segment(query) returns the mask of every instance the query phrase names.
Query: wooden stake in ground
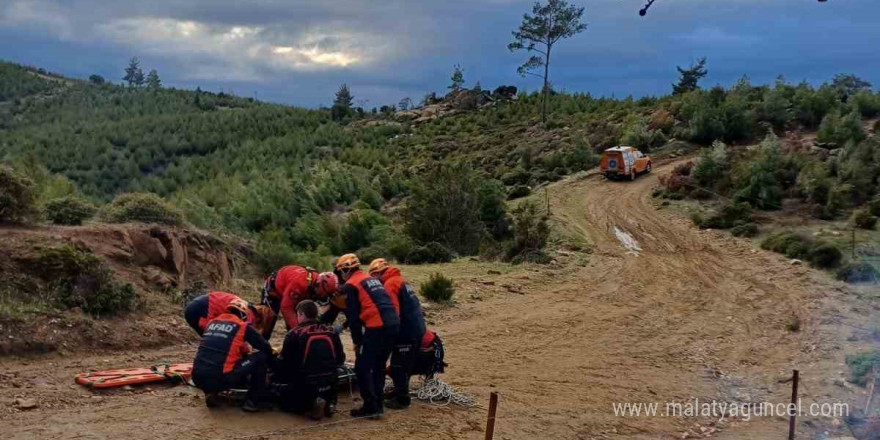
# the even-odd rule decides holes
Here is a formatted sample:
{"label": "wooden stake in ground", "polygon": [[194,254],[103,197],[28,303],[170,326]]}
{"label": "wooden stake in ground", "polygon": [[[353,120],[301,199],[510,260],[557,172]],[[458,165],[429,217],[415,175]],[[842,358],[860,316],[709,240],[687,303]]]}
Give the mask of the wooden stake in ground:
{"label": "wooden stake in ground", "polygon": [[485,440],[492,440],[494,436],[494,430],[496,414],[498,399],[498,392],[492,392],[490,396],[489,414],[488,414],[486,431]]}
{"label": "wooden stake in ground", "polygon": [[794,440],[795,432],[795,415],[797,400],[797,393],[799,377],[799,370],[793,370],[792,387],[792,393],[791,402],[792,406],[790,409],[789,435],[788,438],[790,440]]}

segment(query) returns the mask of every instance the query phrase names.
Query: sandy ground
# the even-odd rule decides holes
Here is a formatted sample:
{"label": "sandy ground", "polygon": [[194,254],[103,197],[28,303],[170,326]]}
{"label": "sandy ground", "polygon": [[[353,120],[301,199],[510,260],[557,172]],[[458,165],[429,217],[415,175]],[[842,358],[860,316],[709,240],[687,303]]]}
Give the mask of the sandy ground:
{"label": "sandy ground", "polygon": [[[550,202],[556,228],[594,244],[592,255],[566,251],[552,265],[509,267],[464,260],[446,266],[403,268],[416,282],[437,269],[457,277],[457,303],[452,306],[428,306],[429,321],[445,339],[450,367],[442,379],[477,396],[484,405],[491,390],[502,392],[495,439],[655,439],[708,437],[722,439],[785,438],[788,426],[786,417],[716,420],[711,417],[616,417],[613,403],[634,403],[706,401],[783,403],[790,399],[790,384],[781,382],[795,369],[801,370],[803,403],[861,402],[865,394],[842,381],[845,373],[844,355],[873,344],[858,331],[878,326],[877,304],[871,304],[823,273],[789,263],[784,257],[753,248],[750,242],[719,231],[698,231],[687,221],[659,208],[649,196],[658,174],[670,171],[669,164],[634,182],[607,182],[595,175],[565,180],[550,187]],[[161,350],[92,355],[53,355],[30,359],[7,358],[0,361],[0,424],[3,438],[110,439],[271,438],[374,439],[378,438],[483,439],[486,414],[484,409],[436,408],[420,402],[406,412],[387,412],[381,421],[352,420],[343,413],[330,424],[320,424],[279,412],[251,415],[234,408],[209,411],[194,388],[161,386],[96,394],[73,384],[72,374],[89,369],[148,365],[159,360],[190,361],[196,345],[187,343]],[[799,438],[819,438],[842,421],[833,418],[798,418]],[[16,396],[38,399],[39,407],[28,411],[13,409]],[[785,329],[794,313],[802,321],[799,333]],[[339,404],[344,413],[354,403],[346,390]]]}

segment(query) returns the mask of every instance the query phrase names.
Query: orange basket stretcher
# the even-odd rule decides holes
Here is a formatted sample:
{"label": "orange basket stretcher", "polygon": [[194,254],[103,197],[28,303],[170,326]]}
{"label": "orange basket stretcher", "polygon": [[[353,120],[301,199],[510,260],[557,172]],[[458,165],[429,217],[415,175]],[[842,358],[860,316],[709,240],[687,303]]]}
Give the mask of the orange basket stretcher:
{"label": "orange basket stretcher", "polygon": [[95,389],[104,389],[132,385],[136,385],[169,381],[174,382],[188,382],[192,372],[192,363],[171,364],[166,362],[161,362],[148,368],[117,369],[84,373],[80,373],[75,376],[75,383]]}

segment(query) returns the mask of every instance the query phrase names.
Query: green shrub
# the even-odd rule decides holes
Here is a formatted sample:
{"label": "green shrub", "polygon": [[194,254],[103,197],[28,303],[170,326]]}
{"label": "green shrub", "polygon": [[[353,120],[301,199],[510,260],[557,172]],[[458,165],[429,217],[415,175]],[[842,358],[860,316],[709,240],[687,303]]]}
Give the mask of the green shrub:
{"label": "green shrub", "polygon": [[876,216],[872,215],[869,209],[858,209],[853,212],[850,222],[855,226],[862,229],[873,230],[875,227],[878,219]]}
{"label": "green shrub", "polygon": [[184,224],[183,213],[155,194],[147,193],[129,193],[117,196],[114,200],[100,211],[100,218],[104,221],[110,223],[123,223],[132,222],[155,223],[173,226],[179,226]]}
{"label": "green shrub", "polygon": [[436,242],[432,242],[425,245],[416,247],[409,252],[406,257],[405,262],[411,264],[447,263],[452,261],[455,255],[447,248],[441,244]]}
{"label": "green shrub", "polygon": [[830,243],[825,243],[819,242],[809,249],[808,259],[813,266],[821,268],[833,268],[838,266],[842,260],[843,255],[839,248]]}
{"label": "green shrub", "polygon": [[455,293],[454,282],[440,273],[436,273],[429,276],[429,279],[421,284],[420,287],[421,294],[427,299],[434,302],[447,302],[451,300]]}
{"label": "green shrub", "polygon": [[118,283],[102,260],[88,251],[78,249],[72,245],[68,244],[57,248],[44,250],[36,259],[34,266],[49,283],[49,288],[60,305],[67,308],[79,308],[85,312],[96,316],[105,315],[113,315],[131,310],[136,298],[136,294],[132,285]]}
{"label": "green shrub", "polygon": [[809,257],[811,247],[808,242],[794,242],[789,245],[784,253],[787,257],[795,259],[805,259]]}
{"label": "green shrub", "polygon": [[621,145],[631,146],[641,151],[646,153],[651,151],[651,149],[662,145],[666,140],[661,131],[649,129],[644,118],[638,117],[628,125],[621,136],[619,141]]}
{"label": "green shrub", "polygon": [[54,224],[65,225],[81,225],[83,221],[91,218],[97,210],[95,206],[75,196],[67,196],[61,198],[53,199],[46,203],[45,210],[46,217]]}
{"label": "green shrub", "polygon": [[377,227],[389,224],[388,220],[378,212],[371,209],[364,209],[351,212],[348,216],[347,221],[341,228],[342,252],[353,252],[358,249],[370,246],[377,240],[375,230]]}
{"label": "green shrub", "polygon": [[823,205],[827,203],[832,183],[828,176],[828,168],[825,163],[818,163],[814,162],[804,167],[799,173],[796,180],[797,188],[801,195],[809,201],[818,204]]}
{"label": "green shrub", "polygon": [[271,273],[279,268],[294,262],[296,251],[290,244],[290,239],[287,233],[280,229],[274,228],[262,231],[258,236],[255,248],[256,252],[256,263],[261,273],[266,274]]}
{"label": "green shrub", "polygon": [[372,209],[377,211],[381,209],[383,202],[382,196],[375,190],[371,188],[367,188],[363,193],[360,200],[367,204],[368,207]]}
{"label": "green shrub", "polygon": [[291,237],[292,243],[306,249],[314,249],[322,245],[327,247],[334,254],[342,254],[341,233],[343,224],[339,219],[326,214],[309,213],[298,219],[292,230]]}
{"label": "green shrub", "polygon": [[692,170],[691,174],[695,183],[703,187],[710,188],[714,188],[719,181],[725,177],[729,167],[727,146],[723,142],[717,141],[710,148],[706,148],[701,151],[699,158]]}
{"label": "green shrub", "polygon": [[598,165],[601,159],[601,158],[586,142],[579,138],[576,142],[575,146],[566,156],[567,168],[573,172],[585,170],[592,168]]}
{"label": "green shrub", "polygon": [[543,250],[546,246],[550,232],[550,228],[547,216],[535,202],[523,202],[512,211],[514,239],[507,252],[507,258],[510,262],[518,258],[527,261],[545,261]]}
{"label": "green shrub", "polygon": [[373,244],[369,246],[358,250],[355,253],[361,261],[367,264],[375,259],[379,258],[383,258],[388,259],[391,255],[387,247],[381,244]]}
{"label": "green shrub", "polygon": [[791,102],[787,99],[784,87],[778,85],[774,88],[768,88],[764,93],[763,100],[761,104],[761,119],[771,123],[776,127],[783,128],[792,119]]}
{"label": "green shrub", "polygon": [[694,114],[689,123],[689,127],[691,131],[691,140],[698,143],[707,144],[719,139],[724,138],[725,132],[725,128],[722,115],[718,108],[713,107],[709,104],[703,104]]}
{"label": "green shrub", "polygon": [[409,255],[413,250],[416,247],[410,237],[403,233],[395,230],[393,230],[388,236],[384,238],[381,244],[388,250],[388,254],[395,260],[399,262],[406,262]]}
{"label": "green shrub", "polygon": [[867,90],[862,90],[850,97],[850,100],[859,111],[863,117],[872,118],[880,114],[880,94],[874,94]]}
{"label": "green shrub", "polygon": [[763,249],[772,251],[783,254],[791,258],[796,258],[800,259],[804,258],[808,255],[811,245],[812,240],[808,237],[804,235],[792,232],[779,232],[769,236],[762,241],[761,246]]}
{"label": "green shrub", "polygon": [[34,182],[28,178],[18,173],[6,166],[0,164],[0,224],[5,223],[21,223],[33,220],[37,213],[37,208],[35,186]]}
{"label": "green shrub", "polygon": [[503,238],[509,234],[509,224],[507,217],[505,200],[507,196],[503,185],[498,180],[485,180],[481,186],[479,191],[481,204],[480,209],[480,219],[484,224],[489,233],[496,239]]}
{"label": "green shrub", "polygon": [[844,281],[850,283],[876,283],[880,282],[880,274],[874,266],[866,262],[850,262],[837,269],[835,276],[838,280]]}
{"label": "green shrub", "polygon": [[739,181],[739,190],[734,198],[738,201],[744,201],[759,209],[770,210],[781,209],[783,190],[778,177],[779,173],[784,170],[785,166],[782,155],[781,145],[778,138],[771,133],[762,141],[758,157],[749,164],[748,171]]}
{"label": "green shrub", "polygon": [[837,216],[843,211],[852,207],[855,189],[853,185],[846,183],[848,184],[837,184],[832,186],[829,192],[826,207],[831,217]]}
{"label": "green shrub", "polygon": [[734,227],[739,222],[748,222],[751,212],[751,206],[747,203],[742,202],[734,204],[727,204],[721,208],[718,212],[711,216],[702,220],[698,226],[704,229],[728,229]]}
{"label": "green shrub", "polygon": [[754,223],[746,223],[734,227],[730,229],[731,235],[738,237],[754,237],[758,235],[759,231],[758,225]]}
{"label": "green shrub", "polygon": [[842,147],[849,141],[859,142],[866,137],[862,127],[862,122],[861,115],[856,109],[844,116],[836,112],[830,113],[824,117],[818,131],[817,141],[827,143]]}
{"label": "green shrub", "polygon": [[868,375],[872,373],[875,368],[880,368],[880,349],[873,352],[868,352],[846,356],[845,360],[850,369],[850,382],[862,386],[866,385]]}
{"label": "green shrub", "polygon": [[526,185],[516,185],[510,190],[507,196],[507,200],[513,200],[519,198],[525,197],[531,194],[531,188]]}
{"label": "green shrub", "polygon": [[500,179],[504,185],[510,186],[513,185],[524,185],[528,183],[532,178],[532,174],[528,171],[522,168],[518,168],[513,171],[503,174]]}
{"label": "green shrub", "polygon": [[461,255],[472,255],[478,251],[481,242],[487,235],[486,226],[481,220],[482,208],[481,191],[485,180],[466,163],[457,163],[449,164],[441,163],[434,166],[413,185],[412,192],[403,210],[403,218],[406,233],[419,243],[438,242]]}

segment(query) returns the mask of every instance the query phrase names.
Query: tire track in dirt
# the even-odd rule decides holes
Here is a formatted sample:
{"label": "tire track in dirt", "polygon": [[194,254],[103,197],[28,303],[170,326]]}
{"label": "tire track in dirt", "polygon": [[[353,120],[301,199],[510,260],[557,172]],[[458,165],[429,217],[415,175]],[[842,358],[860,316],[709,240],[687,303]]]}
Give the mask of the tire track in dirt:
{"label": "tire track in dirt", "polygon": [[[554,226],[594,243],[593,254],[585,265],[582,258],[568,258],[549,266],[527,265],[509,274],[459,281],[465,289],[486,289],[485,299],[438,311],[438,328],[447,345],[450,369],[443,379],[485,400],[492,389],[503,392],[496,431],[496,439],[669,438],[709,419],[617,418],[612,411],[612,402],[682,402],[693,399],[785,402],[789,387],[776,381],[793,367],[801,368],[808,397],[823,399],[846,397],[827,379],[838,374],[847,332],[832,323],[824,324],[821,318],[829,309],[850,319],[866,319],[870,316],[850,316],[851,299],[841,285],[810,269],[790,266],[780,256],[753,249],[747,241],[731,238],[728,233],[698,231],[684,220],[655,207],[649,195],[659,173],[667,172],[674,164],[666,164],[634,182],[606,182],[594,174],[581,179],[568,179],[549,187]],[[26,413],[0,413],[0,421],[11,438],[231,438],[283,429],[304,429],[315,425],[300,418],[280,413],[248,415],[235,410],[209,412],[191,389],[156,387],[152,393],[116,393],[95,401],[88,392],[72,385],[71,375],[91,365],[135,365],[147,359],[187,360],[192,357],[193,346],[183,346],[171,350],[78,359],[24,360],[0,362],[4,370],[50,378],[44,391],[74,402]],[[270,438],[370,439],[381,438],[482,439],[485,411],[438,408],[417,404],[409,412],[388,412],[381,422],[357,421]],[[788,424],[775,418],[725,426],[718,438],[760,438],[784,432]],[[630,234],[642,247],[638,256],[628,253],[614,234],[614,226]],[[794,311],[804,320],[803,331],[794,334],[785,330],[787,319]],[[515,287],[520,294],[484,287],[486,281]],[[345,392],[339,408],[348,409],[352,405]],[[0,387],[0,396],[11,397],[16,391]]]}

